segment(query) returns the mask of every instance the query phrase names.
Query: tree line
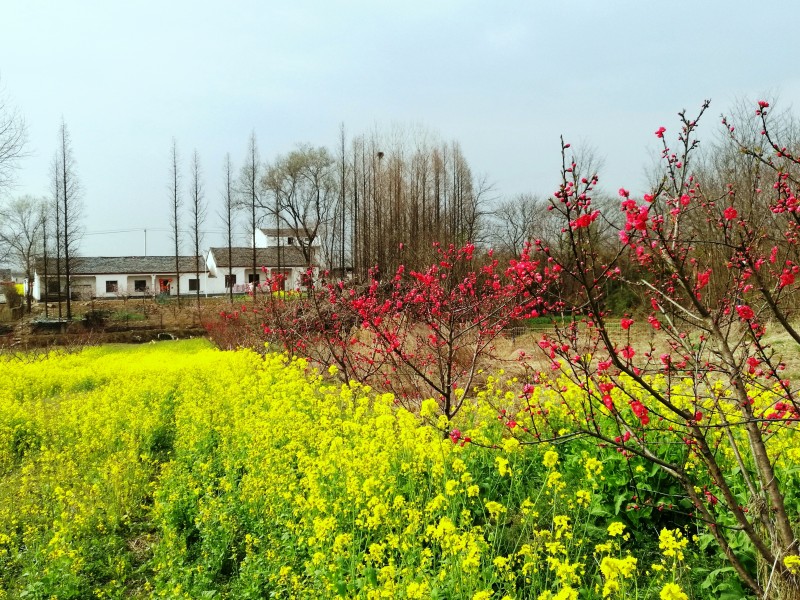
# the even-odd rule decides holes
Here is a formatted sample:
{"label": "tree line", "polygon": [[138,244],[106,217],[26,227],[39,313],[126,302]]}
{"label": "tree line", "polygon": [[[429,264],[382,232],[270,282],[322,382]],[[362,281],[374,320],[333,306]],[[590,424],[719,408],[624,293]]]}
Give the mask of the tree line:
{"label": "tree line", "polygon": [[[277,234],[279,263],[284,239],[290,237],[308,265],[318,266],[327,277],[366,281],[374,270],[391,274],[402,264],[411,269],[423,269],[436,255],[435,244],[492,248],[503,257],[519,257],[526,246],[540,240],[554,254],[569,262],[570,239],[549,204],[549,197],[526,193],[504,198],[497,197],[487,177],[475,174],[457,140],[445,142],[421,128],[397,128],[348,136],[343,125],[334,148],[304,144],[263,161],[255,133],[250,134],[242,164],[235,166],[229,154],[225,157],[213,211],[223,226],[228,253],[244,230],[252,250],[251,271],[258,274],[256,231],[264,227]],[[51,168],[48,198],[9,197],[12,174],[25,154],[25,124],[19,113],[0,102],[0,261],[13,263],[32,282],[36,256],[43,257],[44,276],[66,282],[58,294],[58,316],[71,317],[70,277],[80,241],[82,209],[80,184],[67,123],[61,122]],[[169,222],[177,275],[181,275],[179,257],[188,244],[194,256],[201,257],[204,246],[203,229],[209,217],[210,206],[200,155],[194,150],[186,173],[176,140],[171,141],[166,184]],[[730,138],[722,137],[694,157],[694,177],[717,195],[724,195],[731,177],[742,183],[737,189],[748,190],[755,215],[764,198],[756,191],[765,166],[763,158],[743,153]],[[618,199],[597,189],[593,200],[601,215],[588,228],[605,261],[612,260],[621,213]],[[610,281],[606,302],[618,313],[639,306],[645,296],[623,279]],[[760,135],[742,108],[735,108],[729,120],[755,149]],[[596,177],[599,161],[592,152],[578,151],[576,160],[582,179]],[[797,140],[797,127],[791,114],[774,115],[784,139]],[[559,293],[574,299],[574,292],[567,283]],[[195,262],[196,277],[205,268],[199,257]],[[624,259],[618,266],[624,274],[629,265]]]}
{"label": "tree line", "polygon": [[[52,158],[49,177],[50,194],[46,197],[35,197],[28,195],[16,197],[6,197],[13,181],[13,172],[26,154],[25,147],[27,132],[24,120],[17,112],[4,111],[4,104],[0,102],[0,205],[0,262],[9,262],[22,271],[29,283],[33,282],[37,258],[42,258],[43,276],[46,283],[54,274],[60,287],[56,290],[58,318],[70,320],[72,316],[70,273],[80,244],[82,210],[81,185],[78,176],[69,130],[63,118],[58,131],[56,149]],[[26,288],[25,301],[27,312],[31,310],[33,290],[30,284]],[[63,291],[60,286],[63,276],[65,282]],[[47,295],[52,290],[44,290]],[[49,310],[45,303],[45,313]]]}

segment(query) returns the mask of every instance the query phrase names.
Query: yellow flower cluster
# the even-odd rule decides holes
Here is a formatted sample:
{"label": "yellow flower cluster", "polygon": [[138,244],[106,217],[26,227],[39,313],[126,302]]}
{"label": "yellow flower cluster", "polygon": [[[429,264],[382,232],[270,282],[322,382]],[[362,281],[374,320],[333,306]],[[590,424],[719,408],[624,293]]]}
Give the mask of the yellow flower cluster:
{"label": "yellow flower cluster", "polygon": [[[541,390],[535,400],[538,413],[519,399],[516,380],[489,376],[486,385],[466,402],[457,424],[440,416],[436,400],[425,400],[417,414],[399,407],[393,397],[357,384],[330,383],[336,369],[312,370],[304,360],[278,355],[216,351],[200,340],[173,344],[95,348],[0,370],[0,598],[35,588],[37,597],[123,597],[133,595],[172,598],[222,597],[237,598],[447,598],[568,600],[580,597],[637,598],[638,560],[630,554],[628,529],[601,504],[612,468],[584,449],[571,454],[566,445],[529,444],[516,422],[566,435],[572,415],[563,398],[584,393],[575,385]],[[664,530],[658,540],[664,557],[682,562],[687,541],[679,531]],[[660,596],[677,600],[683,592],[665,584]],[[453,443],[469,436],[475,443]]]}

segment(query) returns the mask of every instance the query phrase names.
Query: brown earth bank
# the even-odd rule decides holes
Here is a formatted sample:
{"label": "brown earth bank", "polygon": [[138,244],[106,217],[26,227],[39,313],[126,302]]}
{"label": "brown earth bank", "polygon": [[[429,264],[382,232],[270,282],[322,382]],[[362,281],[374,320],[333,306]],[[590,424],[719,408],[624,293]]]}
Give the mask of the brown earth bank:
{"label": "brown earth bank", "polygon": [[[119,299],[72,302],[73,319],[68,324],[63,316],[66,311],[65,303],[61,305],[62,319],[58,318],[58,305],[39,303],[33,305],[31,313],[18,320],[0,319],[0,348],[15,351],[53,346],[65,347],[115,343],[137,343],[206,336],[205,323],[215,318],[221,310],[230,310],[231,304],[229,298],[205,298],[181,298],[180,306],[176,299],[156,300],[151,298],[139,299]],[[238,298],[236,306],[250,300]]]}

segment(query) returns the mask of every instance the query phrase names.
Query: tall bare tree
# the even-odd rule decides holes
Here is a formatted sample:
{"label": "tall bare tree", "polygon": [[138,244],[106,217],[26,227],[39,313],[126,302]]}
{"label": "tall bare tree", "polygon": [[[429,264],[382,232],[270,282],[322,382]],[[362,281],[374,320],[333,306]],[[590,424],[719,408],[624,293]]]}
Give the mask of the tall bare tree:
{"label": "tall bare tree", "polygon": [[193,248],[193,259],[195,267],[196,285],[195,290],[198,308],[200,304],[200,281],[202,233],[201,228],[205,221],[207,214],[207,208],[204,196],[204,188],[202,180],[202,172],[198,151],[194,150],[192,157],[190,167],[190,205],[189,209],[190,223],[190,237]]}
{"label": "tall bare tree", "polygon": [[316,148],[304,145],[284,156],[279,156],[267,170],[263,180],[264,187],[274,199],[265,208],[273,206],[276,223],[285,225],[287,233],[292,237],[303,254],[306,264],[310,266],[317,260],[313,253],[320,242],[320,234],[330,226],[338,199],[336,168],[334,159],[324,147]]}
{"label": "tall bare tree", "polygon": [[261,188],[261,174],[262,170],[255,132],[253,130],[250,137],[245,162],[240,172],[239,182],[240,186],[240,203],[247,215],[247,225],[250,231],[252,250],[252,283],[253,297],[255,302],[259,277],[257,261],[256,232],[260,224]]}
{"label": "tall bare tree", "polygon": [[338,185],[338,196],[331,231],[331,267],[335,264],[333,257],[338,250],[338,261],[340,276],[344,280],[347,276],[346,251],[347,227],[347,208],[346,195],[348,183],[348,171],[346,138],[344,124],[340,128],[339,142],[338,167],[339,180]]}
{"label": "tall bare tree", "polygon": [[35,264],[35,257],[41,253],[43,245],[43,223],[45,207],[45,200],[26,195],[9,201],[0,207],[0,242],[10,249],[10,257],[14,264],[23,271],[27,280],[26,293],[26,300],[27,310],[30,314],[33,294],[32,284],[34,278]]}
{"label": "tall bare tree", "polygon": [[221,212],[218,213],[222,220],[224,225],[226,237],[228,264],[228,274],[226,280],[226,286],[228,290],[230,302],[233,303],[233,275],[232,258],[233,238],[235,226],[236,211],[237,205],[234,191],[233,172],[233,168],[231,158],[229,153],[227,153],[223,165],[224,190],[222,196],[223,204]]}
{"label": "tall bare tree", "polygon": [[0,88],[0,197],[2,197],[12,183],[14,174],[20,159],[24,157],[27,134],[26,124],[21,114],[11,104],[4,91]]}
{"label": "tall bare tree", "polygon": [[42,214],[42,253],[43,257],[42,264],[42,281],[39,292],[40,299],[44,299],[44,307],[45,317],[49,318],[49,309],[47,300],[48,286],[49,254],[48,248],[50,243],[49,234],[51,226],[51,213],[49,201],[45,199],[45,203]]}
{"label": "tall bare tree", "polygon": [[351,171],[348,188],[352,263],[357,278],[364,279],[371,268],[378,264],[382,272],[393,272],[401,262],[408,267],[421,268],[435,258],[434,243],[463,245],[468,242],[480,242],[485,234],[483,205],[488,201],[491,188],[485,180],[474,176],[457,142],[441,143],[422,131],[397,130],[387,136],[376,132],[353,139],[349,165]]}
{"label": "tall bare tree", "polygon": [[73,155],[70,136],[65,122],[63,118],[59,131],[58,168],[58,173],[61,189],[60,206],[65,279],[66,317],[68,321],[72,319],[71,304],[71,260],[76,251],[80,238],[80,225],[81,207],[80,202],[81,186],[77,177],[75,160]]}
{"label": "tall bare tree", "polygon": [[[59,164],[59,153],[55,152],[51,164],[51,187],[52,201],[51,208],[47,211],[51,216],[50,221],[53,225],[52,255],[55,255],[56,286],[58,319],[62,319],[61,285],[63,245],[62,214],[60,209],[62,192],[62,187]],[[47,271],[45,269],[45,298],[49,300],[50,288]],[[44,240],[46,245],[50,243],[47,235]]]}
{"label": "tall bare tree", "polygon": [[176,294],[179,307],[180,305],[180,221],[180,215],[182,204],[182,199],[180,193],[180,182],[179,159],[176,140],[173,137],[170,155],[169,209],[169,222],[174,251],[176,279]]}

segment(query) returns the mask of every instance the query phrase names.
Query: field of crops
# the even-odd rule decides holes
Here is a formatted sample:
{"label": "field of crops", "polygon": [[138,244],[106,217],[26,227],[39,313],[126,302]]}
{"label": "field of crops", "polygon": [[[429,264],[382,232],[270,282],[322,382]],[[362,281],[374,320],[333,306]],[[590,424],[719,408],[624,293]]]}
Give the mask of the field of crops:
{"label": "field of crops", "polygon": [[[0,369],[0,598],[217,598],[435,598],[564,600],[582,598],[738,598],[744,595],[707,533],[695,528],[686,499],[655,467],[577,436],[559,444],[522,444],[513,435],[521,384],[496,372],[452,424],[437,416],[432,400],[413,413],[397,406],[391,397],[311,371],[303,361],[247,352],[221,352],[199,340],[130,347],[89,348],[79,353],[4,363]],[[550,426],[564,412],[564,432],[568,433],[568,409],[556,395],[537,401],[547,408]]]}

